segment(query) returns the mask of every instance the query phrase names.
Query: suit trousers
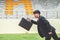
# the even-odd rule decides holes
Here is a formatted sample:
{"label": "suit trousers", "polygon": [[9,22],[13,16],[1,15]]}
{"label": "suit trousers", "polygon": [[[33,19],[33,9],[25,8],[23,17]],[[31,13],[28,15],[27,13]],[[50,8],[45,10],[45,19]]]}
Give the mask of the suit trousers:
{"label": "suit trousers", "polygon": [[54,40],[58,40],[58,37],[55,31],[54,32],[53,30],[51,35],[48,34],[48,36],[45,36],[45,40],[50,40],[51,38],[51,36]]}

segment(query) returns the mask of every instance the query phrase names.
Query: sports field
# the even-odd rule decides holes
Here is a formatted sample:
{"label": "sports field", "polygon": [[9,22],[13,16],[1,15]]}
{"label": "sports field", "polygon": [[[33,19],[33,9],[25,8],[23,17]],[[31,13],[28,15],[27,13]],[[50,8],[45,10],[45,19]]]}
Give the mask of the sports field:
{"label": "sports field", "polygon": [[[44,38],[42,38],[37,34],[0,34],[0,40],[44,40]],[[60,37],[60,34],[57,35]],[[53,40],[53,39],[52,38],[52,40]]]}

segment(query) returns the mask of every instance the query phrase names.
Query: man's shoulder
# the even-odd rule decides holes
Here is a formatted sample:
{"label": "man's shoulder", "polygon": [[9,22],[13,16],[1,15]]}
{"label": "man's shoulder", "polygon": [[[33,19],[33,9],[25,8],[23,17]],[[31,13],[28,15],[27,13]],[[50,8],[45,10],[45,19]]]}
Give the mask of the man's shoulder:
{"label": "man's shoulder", "polygon": [[44,16],[40,16],[39,20],[40,19],[46,20],[45,19],[45,17]]}
{"label": "man's shoulder", "polygon": [[41,16],[40,17],[39,19],[44,21],[48,22],[48,21],[45,17]]}

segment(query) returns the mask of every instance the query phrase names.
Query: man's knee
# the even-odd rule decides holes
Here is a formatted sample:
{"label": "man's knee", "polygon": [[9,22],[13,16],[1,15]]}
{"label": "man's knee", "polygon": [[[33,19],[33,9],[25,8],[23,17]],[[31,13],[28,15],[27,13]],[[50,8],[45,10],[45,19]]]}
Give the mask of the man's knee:
{"label": "man's knee", "polygon": [[51,38],[51,36],[47,36],[46,38],[45,36],[45,40],[50,40]]}

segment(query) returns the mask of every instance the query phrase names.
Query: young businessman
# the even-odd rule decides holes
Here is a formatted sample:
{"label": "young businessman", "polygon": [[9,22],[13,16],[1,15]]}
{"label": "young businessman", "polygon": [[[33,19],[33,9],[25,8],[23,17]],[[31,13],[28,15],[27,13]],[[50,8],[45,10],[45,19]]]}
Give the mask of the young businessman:
{"label": "young businessman", "polygon": [[50,24],[44,17],[40,15],[40,11],[39,10],[35,10],[33,13],[35,18],[38,18],[37,22],[33,20],[29,19],[30,21],[38,26],[37,29],[38,27],[38,32],[39,34],[42,38],[45,37],[45,40],[50,40],[52,36],[54,40],[60,40],[57,35],[55,31],[55,28],[52,26]]}

